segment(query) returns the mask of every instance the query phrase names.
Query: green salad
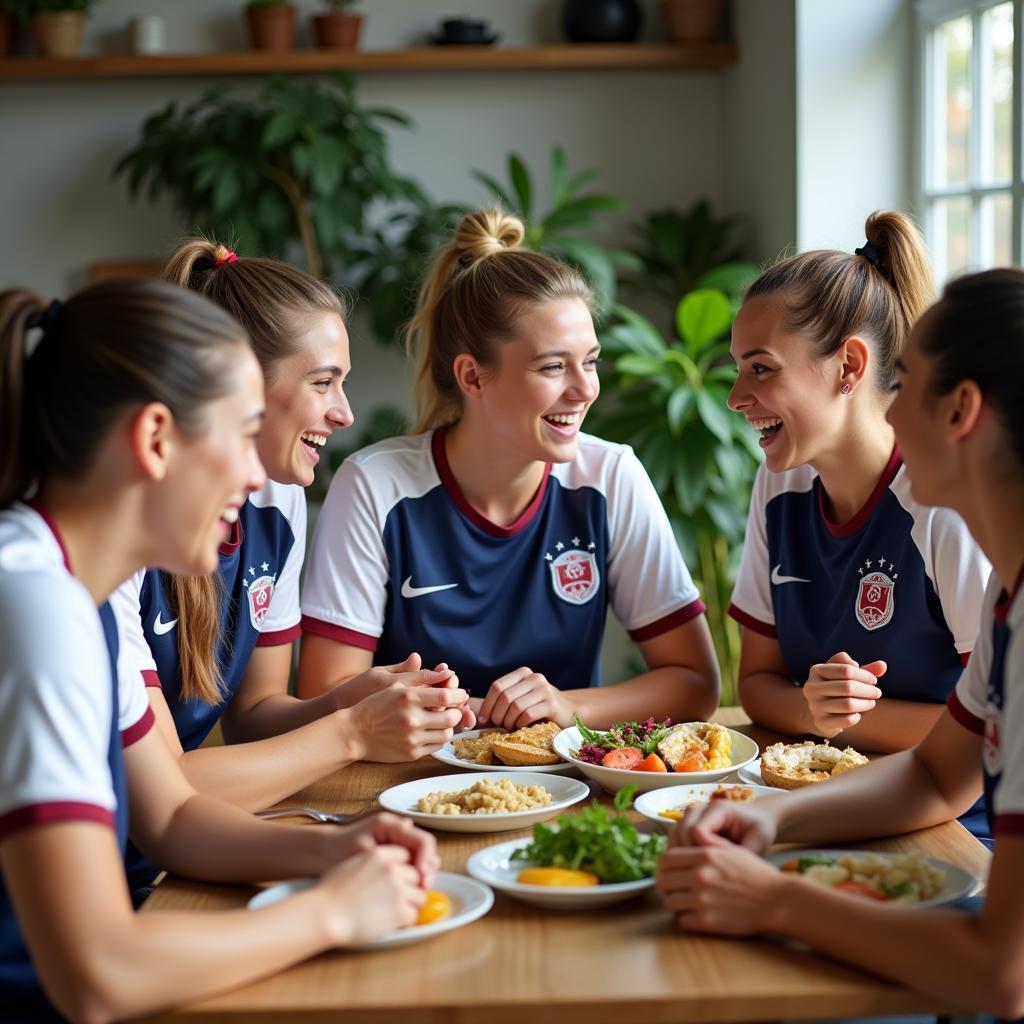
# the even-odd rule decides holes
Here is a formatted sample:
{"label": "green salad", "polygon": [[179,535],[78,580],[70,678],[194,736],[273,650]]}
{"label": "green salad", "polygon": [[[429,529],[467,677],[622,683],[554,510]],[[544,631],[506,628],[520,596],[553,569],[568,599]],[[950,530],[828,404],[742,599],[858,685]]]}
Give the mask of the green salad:
{"label": "green salad", "polygon": [[512,853],[512,861],[525,861],[541,867],[554,867],[587,871],[597,875],[602,883],[638,881],[653,876],[658,858],[666,850],[668,839],[664,833],[642,835],[624,813],[631,805],[637,787],[629,786],[620,790],[614,797],[614,813],[595,801],[576,816],[560,815],[553,826],[543,823],[534,824],[532,842]]}

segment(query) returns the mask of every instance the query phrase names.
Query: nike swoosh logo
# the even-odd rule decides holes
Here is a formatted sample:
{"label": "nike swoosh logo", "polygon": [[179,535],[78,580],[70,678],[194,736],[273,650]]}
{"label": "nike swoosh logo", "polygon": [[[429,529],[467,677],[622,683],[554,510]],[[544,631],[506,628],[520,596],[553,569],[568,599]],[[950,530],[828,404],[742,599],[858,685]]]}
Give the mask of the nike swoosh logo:
{"label": "nike swoosh logo", "polygon": [[168,622],[161,622],[161,613],[158,614],[153,624],[153,630],[156,635],[161,636],[167,633],[176,626],[178,619],[176,618]]}
{"label": "nike swoosh logo", "polygon": [[404,581],[401,588],[401,595],[405,598],[413,598],[437,592],[443,591],[458,587],[457,583],[424,587],[415,587],[411,585],[412,576],[408,576]]}
{"label": "nike swoosh logo", "polygon": [[784,576],[780,574],[781,562],[772,569],[770,578],[772,584],[777,585],[788,583],[808,583],[812,582],[811,580],[792,576]]}

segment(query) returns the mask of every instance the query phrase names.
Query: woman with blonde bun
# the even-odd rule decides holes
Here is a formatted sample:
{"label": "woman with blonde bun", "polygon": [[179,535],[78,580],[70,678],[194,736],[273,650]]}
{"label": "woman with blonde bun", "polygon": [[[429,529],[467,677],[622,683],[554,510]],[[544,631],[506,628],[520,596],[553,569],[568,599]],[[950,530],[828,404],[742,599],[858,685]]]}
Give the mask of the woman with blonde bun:
{"label": "woman with blonde bun", "polygon": [[[765,460],[755,479],[745,544],[730,612],[744,627],[739,682],[741,701],[755,723],[792,735],[811,734],[862,750],[890,752],[909,748],[925,736],[939,717],[974,645],[989,564],[957,513],[918,504],[888,416],[898,360],[911,327],[934,295],[926,251],[916,228],[902,213],[877,212],[866,220],[867,242],[855,252],[814,251],[790,257],[765,271],[750,287],[735,321],[731,347],[739,372],[728,403],[760,433]],[[984,818],[979,811],[970,823],[985,836]]]}
{"label": "woman with blonde bun", "polygon": [[[918,745],[854,770],[827,784],[744,804],[721,801],[692,806],[672,836],[672,845],[659,864],[657,885],[685,930],[735,935],[763,932],[790,937],[834,957],[967,1010],[1016,1021],[1024,1015],[1024,769],[1024,489],[1024,272],[1002,268],[968,276],[948,284],[939,302],[923,315],[893,363],[898,392],[887,413],[905,461],[914,502],[956,510],[993,565],[971,658],[930,732]],[[837,845],[926,828],[964,811],[982,792],[994,846],[980,912],[972,906],[926,910],[884,903],[777,870],[758,855],[772,844]]]}
{"label": "woman with blonde bun", "polygon": [[[231,512],[231,533],[221,545],[217,572],[211,577],[189,577],[152,570],[134,575],[113,598],[123,637],[122,672],[144,682],[159,726],[193,785],[252,811],[267,807],[342,766],[364,758],[383,761],[409,761],[440,747],[463,718],[458,707],[467,699],[450,670],[422,671],[418,655],[398,657],[395,664],[370,669],[366,683],[374,698],[358,703],[332,691],[306,702],[288,694],[293,647],[300,634],[299,585],[307,531],[304,487],[312,483],[321,449],[333,432],[350,426],[354,420],[343,386],[351,368],[343,305],[333,288],[278,260],[242,257],[211,241],[196,239],[185,242],[168,262],[164,277],[205,296],[230,313],[245,329],[262,370],[266,389],[266,410],[256,445],[267,474],[266,483]],[[129,871],[140,898],[156,870],[132,851]],[[219,720],[227,745],[200,746]],[[406,694],[391,687],[396,682],[411,688]]]}
{"label": "woman with blonde bun", "polygon": [[[513,729],[545,718],[567,727],[575,714],[592,727],[635,718],[703,719],[718,706],[718,674],[703,609],[656,493],[632,450],[581,433],[584,417],[598,394],[598,346],[591,313],[592,294],[577,272],[549,256],[522,247],[523,224],[496,209],[468,213],[427,274],[407,337],[416,358],[417,433],[372,446],[348,458],[334,478],[314,537],[304,592],[300,693],[312,697],[409,647],[456,670],[481,723]],[[601,643],[608,603],[639,645],[648,670],[617,686],[599,687]]]}
{"label": "woman with blonde bun", "polygon": [[[321,830],[263,822],[226,802],[195,792],[159,733],[140,681],[118,673],[119,631],[107,600],[118,583],[149,564],[196,576],[213,571],[240,504],[265,481],[254,442],[263,414],[263,379],[242,328],[214,303],[168,283],[134,280],[95,284],[61,303],[19,288],[0,292],[0,1019],[7,1024],[47,1021],[102,1022],[135,1018],[249,982],[336,946],[356,946],[413,922],[438,862],[432,837],[387,814],[346,829]],[[309,891],[261,911],[134,914],[122,857],[130,824],[131,835],[154,860],[183,876],[225,883],[305,876],[318,879]]]}

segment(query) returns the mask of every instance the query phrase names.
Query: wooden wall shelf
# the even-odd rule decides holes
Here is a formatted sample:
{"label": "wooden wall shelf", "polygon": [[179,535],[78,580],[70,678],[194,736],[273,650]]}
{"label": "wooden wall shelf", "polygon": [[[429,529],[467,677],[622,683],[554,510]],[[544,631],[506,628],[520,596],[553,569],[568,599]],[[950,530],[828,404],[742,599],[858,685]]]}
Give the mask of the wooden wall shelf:
{"label": "wooden wall shelf", "polygon": [[340,70],[366,72],[652,70],[716,70],[736,62],[736,48],[725,43],[703,46],[622,44],[576,44],[515,49],[483,46],[435,46],[393,51],[362,51],[296,50],[279,53],[259,51],[157,56],[116,55],[59,59],[16,57],[0,59],[0,81],[21,81],[67,79],[238,76],[280,72],[301,74]]}

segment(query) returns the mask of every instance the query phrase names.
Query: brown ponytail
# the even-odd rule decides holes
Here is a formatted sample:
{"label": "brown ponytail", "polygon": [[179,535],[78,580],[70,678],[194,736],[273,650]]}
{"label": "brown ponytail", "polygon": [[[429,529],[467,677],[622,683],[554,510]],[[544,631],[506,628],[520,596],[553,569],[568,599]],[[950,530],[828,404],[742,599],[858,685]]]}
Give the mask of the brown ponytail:
{"label": "brown ponytail", "polygon": [[877,361],[875,381],[879,390],[888,391],[895,377],[895,365],[914,323],[935,296],[927,252],[918,230],[907,216],[898,212],[875,212],[868,217],[865,228],[867,242],[856,254],[829,250],[813,251],[786,258],[763,273],[748,289],[744,299],[779,293],[784,304],[789,328],[809,334],[820,359],[830,356],[852,335],[863,334],[873,342]]}
{"label": "brown ponytail", "polygon": [[[295,352],[295,337],[302,333],[301,318],[309,313],[336,313],[344,319],[348,307],[329,285],[294,267],[274,259],[238,256],[222,244],[201,237],[185,240],[171,256],[163,271],[164,278],[205,296],[230,313],[246,329],[267,382],[273,381],[280,362]],[[219,574],[203,577],[184,577],[162,572],[162,583],[168,600],[178,615],[177,641],[182,698],[214,704],[222,700],[223,682],[215,654],[220,634],[220,609],[223,596]]]}
{"label": "brown ponytail", "polygon": [[[86,475],[106,438],[124,412],[155,400],[168,405],[181,429],[196,433],[206,426],[206,405],[230,392],[239,347],[246,343],[244,331],[225,313],[207,300],[165,283],[137,280],[111,280],[82,289],[66,302],[47,305],[37,294],[21,289],[0,292],[0,507],[31,496],[49,477],[76,481]],[[38,326],[41,335],[34,340],[29,333]]]}
{"label": "brown ponytail", "polygon": [[457,421],[461,414],[461,396],[453,375],[454,358],[463,352],[471,355],[482,365],[492,365],[496,357],[495,344],[513,337],[518,319],[537,305],[563,298],[578,298],[593,309],[593,294],[583,278],[572,268],[547,255],[520,247],[525,233],[520,220],[497,209],[485,209],[465,215],[452,241],[437,254],[420,289],[416,311],[406,330],[406,349],[415,360],[416,433]]}

